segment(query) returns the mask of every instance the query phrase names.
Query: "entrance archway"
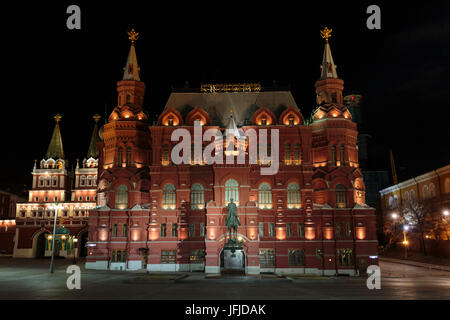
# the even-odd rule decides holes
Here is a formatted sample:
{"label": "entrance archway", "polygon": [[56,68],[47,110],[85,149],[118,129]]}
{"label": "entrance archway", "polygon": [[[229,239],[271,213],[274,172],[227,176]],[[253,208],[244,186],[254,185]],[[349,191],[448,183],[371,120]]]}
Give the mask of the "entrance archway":
{"label": "entrance archway", "polygon": [[47,236],[45,232],[41,232],[37,237],[36,242],[36,252],[35,257],[37,258],[41,258],[45,257],[45,253],[47,238]]}

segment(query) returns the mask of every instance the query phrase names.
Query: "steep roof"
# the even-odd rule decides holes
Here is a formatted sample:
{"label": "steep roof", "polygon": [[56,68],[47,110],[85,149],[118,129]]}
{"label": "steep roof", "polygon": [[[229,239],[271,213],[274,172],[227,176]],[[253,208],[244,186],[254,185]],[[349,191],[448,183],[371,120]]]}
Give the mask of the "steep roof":
{"label": "steep roof", "polygon": [[246,120],[250,120],[254,112],[263,106],[271,110],[277,118],[278,118],[287,107],[292,106],[298,110],[298,107],[290,91],[260,91],[258,92],[216,92],[212,93],[206,92],[172,92],[166,104],[164,111],[171,107],[178,111],[184,119],[193,108],[198,106],[207,112],[211,120],[211,124],[225,127],[229,124],[230,118],[230,109],[233,109],[233,117],[238,125],[243,125]]}
{"label": "steep roof", "polygon": [[99,153],[97,145],[98,140],[99,142],[98,125],[98,121],[99,121],[101,117],[97,114],[93,116],[95,123],[95,124],[91,138],[89,147],[87,155],[87,158],[97,158]]}
{"label": "steep roof", "polygon": [[52,158],[55,159],[65,159],[64,154],[62,140],[59,125],[59,121],[61,120],[62,116],[58,113],[54,118],[56,123],[46,155],[46,159]]}

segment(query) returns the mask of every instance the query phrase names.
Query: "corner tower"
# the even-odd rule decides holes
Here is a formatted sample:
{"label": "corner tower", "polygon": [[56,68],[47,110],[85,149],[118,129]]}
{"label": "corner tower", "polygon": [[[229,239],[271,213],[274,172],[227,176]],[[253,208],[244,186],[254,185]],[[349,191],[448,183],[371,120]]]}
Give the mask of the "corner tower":
{"label": "corner tower", "polygon": [[324,103],[332,103],[343,104],[343,89],[344,81],[338,78],[337,71],[337,67],[334,62],[331,51],[330,45],[328,40],[331,36],[332,29],[325,28],[325,29],[321,31],[321,35],[325,40],[325,44],[322,62],[321,67],[321,72],[319,80],[315,83],[317,98],[317,104],[320,105]]}

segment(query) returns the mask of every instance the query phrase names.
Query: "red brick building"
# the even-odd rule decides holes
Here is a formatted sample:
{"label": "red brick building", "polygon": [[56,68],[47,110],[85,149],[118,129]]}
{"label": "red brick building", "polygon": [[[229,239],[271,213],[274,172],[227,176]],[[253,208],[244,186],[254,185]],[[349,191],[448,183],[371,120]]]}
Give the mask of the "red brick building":
{"label": "red brick building", "polygon": [[55,116],[56,123],[46,155],[39,163],[35,162],[32,172],[32,187],[29,191],[29,200],[17,203],[16,216],[16,230],[13,244],[14,248],[13,257],[37,258],[51,255],[52,237],[55,213],[57,213],[56,221],[57,233],[55,249],[55,256],[73,257],[73,255],[82,256],[86,255],[87,227],[89,210],[95,207],[96,200],[98,155],[97,143],[98,139],[98,124],[99,116],[94,116],[95,124],[87,155],[80,165],[78,159],[74,171],[68,170],[68,162],[64,154],[61,134],[59,124],[62,116]]}
{"label": "red brick building", "polygon": [[[153,271],[184,271],[203,270],[208,273],[219,273],[228,269],[240,269],[249,274],[264,272],[333,274],[342,273],[354,275],[377,261],[375,210],[365,204],[365,186],[358,163],[357,128],[343,102],[343,81],[338,76],[326,35],[326,40],[319,81],[315,83],[318,104],[310,118],[305,119],[289,90],[267,90],[256,84],[204,85],[198,90],[173,90],[157,124],[150,125],[142,108],[145,86],[141,79],[133,40],[122,78],[117,84],[118,103],[100,133],[101,139],[99,143],[97,207],[89,213],[89,236],[86,268],[126,270],[145,269]],[[245,164],[219,164],[193,158],[189,164],[175,164],[170,154],[178,141],[171,141],[172,132],[181,128],[194,135],[194,121],[200,121],[203,135],[208,129],[233,130],[246,134],[254,129],[259,143],[262,138],[260,129],[267,129],[268,149],[277,144],[278,156],[258,157],[256,165],[249,162],[248,140],[233,139],[233,143],[246,153]],[[227,248],[228,229],[225,225],[226,207],[232,198],[236,204],[241,224],[238,229],[239,248],[234,251]],[[279,162],[277,174],[263,176],[260,169]],[[211,141],[203,137],[203,153]],[[274,141],[271,132],[279,131],[279,140]],[[215,144],[215,153],[225,144]]]}

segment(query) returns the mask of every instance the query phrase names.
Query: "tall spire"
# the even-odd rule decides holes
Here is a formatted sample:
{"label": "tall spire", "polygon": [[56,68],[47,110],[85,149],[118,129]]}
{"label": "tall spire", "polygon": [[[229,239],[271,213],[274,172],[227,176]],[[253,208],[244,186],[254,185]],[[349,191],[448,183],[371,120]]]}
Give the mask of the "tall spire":
{"label": "tall spire", "polygon": [[98,151],[97,142],[99,141],[98,128],[98,123],[101,117],[101,116],[97,114],[93,116],[93,117],[95,124],[90,142],[90,143],[87,155],[87,159],[91,158],[97,158],[99,153]]}
{"label": "tall spire", "polygon": [[136,33],[134,29],[131,30],[133,31],[129,32],[128,31],[129,38],[131,41],[131,45],[126,64],[124,70],[123,79],[121,80],[129,80],[140,81],[139,73],[140,69],[137,62],[136,52],[135,50],[134,43],[138,38],[139,33]]}
{"label": "tall spire", "polygon": [[64,159],[64,154],[62,140],[59,125],[59,123],[62,117],[59,113],[54,118],[56,123],[52,136],[46,155],[46,158],[60,159]]}
{"label": "tall spire", "polygon": [[334,63],[329,43],[328,39],[332,36],[331,35],[332,29],[328,29],[326,26],[325,29],[320,31],[321,32],[321,36],[325,39],[325,45],[322,63],[321,68],[321,73],[320,80],[322,80],[332,78],[337,79],[338,77],[336,69],[337,68],[335,64]]}

